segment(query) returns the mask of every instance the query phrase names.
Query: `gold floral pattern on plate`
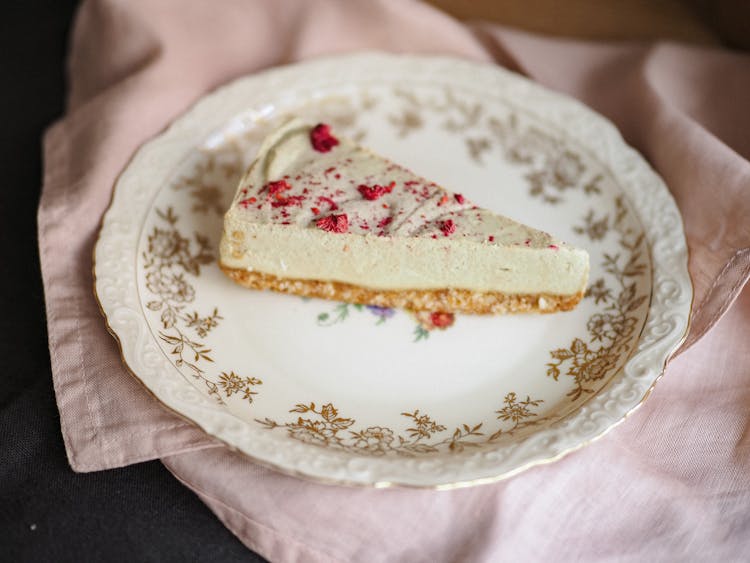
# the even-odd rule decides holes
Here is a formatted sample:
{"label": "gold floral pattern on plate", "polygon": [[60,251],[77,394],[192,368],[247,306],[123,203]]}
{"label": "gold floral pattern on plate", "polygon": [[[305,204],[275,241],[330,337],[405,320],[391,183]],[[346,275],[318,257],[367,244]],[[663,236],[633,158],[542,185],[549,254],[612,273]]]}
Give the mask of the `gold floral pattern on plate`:
{"label": "gold floral pattern on plate", "polygon": [[[587,196],[601,195],[602,173],[589,175],[581,156],[554,134],[533,126],[523,126],[515,112],[503,118],[488,112],[481,102],[466,103],[449,88],[426,96],[395,87],[392,95],[406,104],[400,114],[390,114],[387,121],[394,127],[394,136],[405,137],[419,130],[431,119],[423,114],[431,112],[439,117],[440,127],[448,134],[463,137],[473,163],[482,165],[490,150],[498,146],[503,159],[524,170],[530,196],[539,198],[543,204],[557,205],[563,202],[561,192],[578,189]],[[616,371],[629,350],[639,319],[637,311],[648,297],[636,294],[636,278],[647,274],[648,268],[644,262],[643,237],[626,225],[627,209],[621,196],[615,198],[611,224],[608,213],[598,218],[592,208],[572,231],[595,243],[602,241],[611,230],[617,232],[622,253],[604,255],[603,269],[618,285],[616,298],[604,277],[597,278],[587,293],[600,308],[586,323],[587,335],[573,338],[569,346],[550,350],[551,361],[546,364],[546,375],[557,382],[563,373],[573,379],[574,385],[566,394],[572,403],[592,393]],[[175,366],[189,368],[193,376],[203,381],[211,394],[221,401],[220,386],[229,397],[240,380],[247,382],[243,388],[244,398],[251,402],[257,391],[250,390],[261,381],[232,375],[230,386],[223,371],[218,387],[197,364],[200,360],[212,361],[202,344],[185,336],[174,323],[179,319],[204,338],[221,318],[215,306],[212,314],[202,317],[197,312],[182,313],[183,306],[177,302],[194,300],[194,290],[179,273],[169,279],[183,293],[171,294],[169,288],[156,285],[160,269],[147,272],[147,287],[165,298],[148,304],[148,308],[163,307],[162,320],[165,329],[172,328],[176,334],[160,333],[160,337],[173,347],[171,353],[177,357]],[[230,138],[216,149],[200,151],[190,167],[172,186],[173,190],[186,192],[193,201],[190,212],[202,214],[223,209],[218,202],[230,197],[247,161],[248,145],[260,143],[263,135],[253,128],[243,136]],[[165,254],[159,245],[178,245],[166,250],[174,253],[173,261],[189,274],[199,275],[199,265],[211,261],[205,237],[196,236],[197,253],[194,257],[188,251],[190,242],[174,230],[170,232],[156,228],[149,240],[149,251],[154,257]],[[317,324],[322,327],[337,325],[349,318],[351,311],[370,312],[375,318],[374,326],[381,326],[397,312],[392,309],[339,302],[330,311],[317,314]],[[331,97],[325,102],[321,117],[343,131],[355,129],[358,121],[355,103],[346,98]],[[433,330],[444,330],[454,325],[455,314],[435,312],[414,314],[417,321],[413,334],[413,342],[425,341]],[[166,214],[156,209],[156,213],[173,227],[177,220],[170,207]],[[358,106],[371,109],[377,104],[377,99],[367,96]],[[189,362],[181,355],[186,348],[195,358]],[[479,131],[487,131],[486,137],[471,137]],[[422,448],[422,454],[434,451]]]}
{"label": "gold floral pattern on plate", "polygon": [[390,122],[397,128],[396,135],[403,137],[422,128],[428,120],[422,116],[426,112],[433,112],[441,117],[440,127],[448,133],[462,135],[469,155],[476,164],[482,165],[495,147],[499,147],[507,160],[525,170],[524,176],[529,186],[529,195],[540,198],[544,203],[555,204],[562,202],[562,192],[580,187],[586,195],[602,193],[599,184],[603,179],[602,174],[597,174],[582,183],[586,170],[581,156],[557,134],[534,125],[523,126],[517,114],[512,112],[506,117],[492,115],[481,102],[469,103],[447,86],[440,94],[433,93],[421,96],[400,88],[394,89],[393,96],[403,100],[404,106],[399,115],[390,115]]}
{"label": "gold floral pattern on plate", "polygon": [[[396,134],[402,137],[421,128],[427,120],[423,115],[429,111],[441,117],[440,127],[449,134],[463,136],[470,158],[480,166],[496,146],[508,162],[522,169],[531,196],[547,204],[556,205],[563,202],[563,193],[567,190],[578,190],[588,197],[602,194],[603,173],[589,174],[580,153],[562,139],[559,133],[533,125],[523,125],[517,113],[511,112],[505,117],[494,115],[480,102],[468,103],[447,87],[440,93],[420,95],[397,88],[393,96],[404,101],[401,120],[391,115],[391,123],[398,128]],[[636,311],[647,301],[648,295],[637,295],[637,281],[651,271],[645,261],[648,257],[643,234],[626,225],[628,211],[621,195],[615,198],[612,227],[617,233],[620,253],[604,254],[603,270],[612,276],[619,290],[615,299],[603,276],[597,279],[587,292],[587,297],[593,297],[596,305],[604,304],[604,309],[590,317],[586,325],[588,336],[576,337],[567,348],[559,348],[551,351],[552,362],[547,364],[547,375],[558,382],[562,370],[575,381],[575,387],[566,394],[574,403],[585,394],[595,393],[593,383],[602,381],[617,369],[632,343],[632,339],[641,317]],[[601,242],[610,230],[610,216],[605,215],[597,219],[592,208],[583,219],[584,224],[572,227],[573,232],[587,237],[591,243]]]}
{"label": "gold floral pattern on plate", "polygon": [[377,456],[391,454],[410,456],[435,453],[440,451],[461,452],[465,449],[492,442],[502,437],[509,437],[521,429],[538,424],[546,419],[531,410],[544,402],[540,399],[532,400],[528,397],[522,401],[518,401],[515,391],[504,396],[503,407],[496,411],[496,419],[504,423],[513,423],[501,426],[491,434],[487,435],[483,428],[484,422],[457,425],[452,433],[446,434],[447,426],[438,423],[418,409],[400,414],[408,419],[409,426],[400,433],[387,426],[373,426],[352,430],[357,421],[353,418],[341,417],[337,408],[331,402],[316,408],[315,402],[298,404],[288,412],[308,415],[289,422],[279,423],[269,417],[255,420],[270,430],[285,428],[289,438],[321,447],[328,447],[365,455]]}
{"label": "gold floral pattern on plate", "polygon": [[[128,365],[160,401],[253,459],[286,472],[339,483],[441,487],[492,481],[560,456],[603,434],[638,405],[660,374],[665,359],[684,334],[691,296],[680,216],[664,185],[608,124],[587,109],[498,68],[444,58],[360,54],[304,63],[246,78],[213,93],[140,151],[120,177],[95,250],[96,294]],[[346,306],[347,322],[317,323],[322,310],[335,320],[339,305],[243,290],[222,277],[213,261],[224,209],[231,200],[237,179],[268,131],[290,114],[330,123],[337,130],[449,187],[459,186],[466,196],[590,250],[592,274],[587,296],[573,312],[543,317],[493,318],[414,318]]]}
{"label": "gold floral pattern on plate", "polygon": [[[142,252],[146,287],[153,297],[145,305],[147,309],[160,313],[160,326],[158,337],[167,344],[176,368],[185,368],[194,379],[201,381],[212,397],[220,404],[224,404],[221,391],[226,399],[236,392],[243,392],[243,398],[251,404],[256,393],[252,388],[263,383],[255,377],[240,377],[232,371],[228,374],[224,372],[220,374],[218,382],[206,376],[205,363],[214,361],[210,355],[212,351],[203,341],[223,318],[215,306],[210,313],[203,315],[196,310],[189,311],[188,306],[196,300],[195,287],[186,276],[200,277],[201,268],[216,261],[206,236],[196,233],[192,240],[183,236],[176,226],[179,220],[172,207],[168,207],[165,212],[155,207],[154,212],[166,225],[162,227],[154,227],[147,238],[147,248]],[[203,210],[194,209],[197,213]],[[190,335],[191,330],[196,336]]]}
{"label": "gold floral pattern on plate", "polygon": [[[620,361],[631,346],[635,332],[641,318],[637,311],[647,302],[648,295],[639,294],[637,280],[648,273],[646,262],[647,256],[643,233],[637,233],[625,226],[627,211],[621,197],[616,197],[613,227],[618,235],[618,244],[623,252],[614,254],[604,253],[603,269],[616,280],[618,290],[616,295],[606,286],[604,278],[597,279],[587,290],[586,297],[594,300],[595,304],[604,306],[603,310],[592,315],[587,321],[588,341],[575,337],[569,347],[551,350],[552,361],[547,364],[547,375],[557,381],[563,368],[567,368],[565,375],[573,378],[576,386],[566,394],[574,402],[584,394],[595,393],[592,383],[602,380],[618,366]],[[594,212],[590,211],[584,218],[585,225],[573,228],[580,234],[586,234],[593,241],[600,240],[607,234],[609,217],[594,221]]]}
{"label": "gold floral pattern on plate", "polygon": [[236,142],[224,144],[221,150],[209,151],[201,151],[200,156],[189,171],[181,175],[172,184],[172,190],[185,192],[192,200],[191,212],[205,214],[212,212],[219,216],[223,216],[227,203],[227,186],[236,185],[244,171],[245,153],[242,146]]}

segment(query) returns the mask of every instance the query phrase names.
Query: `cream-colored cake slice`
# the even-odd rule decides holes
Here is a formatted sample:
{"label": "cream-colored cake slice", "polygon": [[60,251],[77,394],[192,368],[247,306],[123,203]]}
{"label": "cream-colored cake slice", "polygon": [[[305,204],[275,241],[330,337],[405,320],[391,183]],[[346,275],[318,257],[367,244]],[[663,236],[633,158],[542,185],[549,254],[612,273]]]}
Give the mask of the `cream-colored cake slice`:
{"label": "cream-colored cake slice", "polygon": [[588,254],[547,234],[477,206],[458,193],[451,192],[331,131],[327,125],[311,126],[295,118],[268,136],[241,182],[232,204],[225,216],[219,263],[228,276],[244,286],[365,304],[418,310],[474,313],[547,312],[572,309],[584,294],[589,268]]}

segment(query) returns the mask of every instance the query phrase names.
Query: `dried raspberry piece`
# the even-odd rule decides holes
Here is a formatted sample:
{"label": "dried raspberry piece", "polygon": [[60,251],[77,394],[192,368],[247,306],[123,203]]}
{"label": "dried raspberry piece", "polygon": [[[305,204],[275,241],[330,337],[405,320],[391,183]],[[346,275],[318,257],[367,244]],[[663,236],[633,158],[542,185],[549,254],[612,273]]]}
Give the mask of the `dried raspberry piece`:
{"label": "dried raspberry piece", "polygon": [[358,186],[358,190],[360,193],[366,200],[373,201],[378,199],[387,193],[391,193],[395,186],[395,182],[391,182],[388,186],[377,185],[377,184],[371,187],[363,184]]}
{"label": "dried raspberry piece", "polygon": [[274,196],[278,194],[283,191],[287,191],[292,189],[290,184],[284,180],[282,180],[269,182],[263,189],[267,189],[270,196]]}
{"label": "dried raspberry piece", "polygon": [[244,199],[238,202],[239,205],[245,209],[247,209],[251,203],[252,204],[253,204],[258,200],[254,197],[249,197],[251,198]]}
{"label": "dried raspberry piece", "polygon": [[320,229],[328,232],[343,233],[347,233],[349,225],[347,214],[333,214],[316,220],[316,226]]}
{"label": "dried raspberry piece", "polygon": [[464,204],[465,202],[465,198],[462,194],[458,193],[454,194],[454,196],[455,199],[458,204]]}
{"label": "dried raspberry piece", "polygon": [[319,196],[317,199],[318,204],[319,203],[326,203],[329,205],[329,209],[330,211],[334,211],[338,210],[338,205],[331,198],[323,196]]}
{"label": "dried raspberry piece", "polygon": [[290,196],[285,198],[283,197],[278,197],[281,194],[277,194],[277,200],[271,203],[273,208],[293,206],[301,205],[302,201],[304,201],[304,196]]}
{"label": "dried raspberry piece", "polygon": [[389,225],[392,222],[393,218],[392,216],[387,216],[378,222],[378,227],[382,229]]}
{"label": "dried raspberry piece", "polygon": [[449,220],[442,221],[440,225],[440,229],[445,236],[448,236],[456,231],[456,223],[451,219],[447,219]]}
{"label": "dried raspberry piece", "polygon": [[315,126],[310,132],[310,139],[312,146],[316,151],[325,153],[330,151],[334,147],[339,144],[338,139],[331,134],[329,125],[321,123]]}

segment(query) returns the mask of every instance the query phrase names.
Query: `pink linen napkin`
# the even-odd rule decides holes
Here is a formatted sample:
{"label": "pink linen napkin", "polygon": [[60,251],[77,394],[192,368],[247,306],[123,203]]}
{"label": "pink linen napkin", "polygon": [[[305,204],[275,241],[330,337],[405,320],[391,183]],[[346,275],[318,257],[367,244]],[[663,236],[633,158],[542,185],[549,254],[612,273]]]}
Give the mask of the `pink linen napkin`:
{"label": "pink linen napkin", "polygon": [[[629,552],[637,560],[645,533],[655,554],[692,544],[693,551],[750,547],[748,479],[747,400],[750,359],[741,342],[750,333],[748,300],[741,301],[717,330],[670,366],[667,376],[641,410],[604,440],[558,463],[535,469],[504,483],[455,493],[350,490],[307,483],[256,467],[160,407],[123,368],[115,342],[109,337],[91,292],[91,253],[100,218],[108,202],[113,182],[134,150],[204,93],[229,79],[267,67],[329,53],[360,49],[449,54],[503,64],[578,98],[609,117],[665,178],[683,213],[691,253],[690,268],[696,291],[691,331],[685,348],[700,339],[730,307],[750,275],[750,118],[745,101],[750,90],[750,56],[670,44],[599,44],[538,37],[486,24],[464,26],[422,3],[388,0],[363,3],[331,0],[202,2],[89,0],[82,4],[75,24],[70,59],[69,112],[45,136],[45,183],[39,214],[40,249],[47,304],[51,360],[62,429],[71,466],[78,471],[92,471],[160,457],[175,475],[189,485],[246,544],[272,560],[372,560],[377,557],[401,560],[428,560],[431,552],[446,560],[503,558],[529,538],[539,558],[565,539],[566,557],[604,558]],[[691,525],[700,525],[701,534],[691,533]]]}

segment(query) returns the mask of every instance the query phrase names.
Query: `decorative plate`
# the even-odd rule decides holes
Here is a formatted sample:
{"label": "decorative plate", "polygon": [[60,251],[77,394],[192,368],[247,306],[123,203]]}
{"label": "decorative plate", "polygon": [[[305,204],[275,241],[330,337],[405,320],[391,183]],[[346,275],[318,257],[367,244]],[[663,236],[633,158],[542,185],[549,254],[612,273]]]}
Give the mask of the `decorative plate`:
{"label": "decorative plate", "polygon": [[[612,428],[643,401],[686,332],[692,296],[685,239],[678,209],[662,181],[606,120],[580,104],[500,68],[447,58],[359,54],[306,62],[241,79],[205,97],[159,136],[143,146],[120,176],[95,249],[96,294],[128,367],[165,405],[255,461],[284,472],[331,482],[374,486],[405,485],[437,488],[491,482],[579,448]],[[216,265],[224,209],[229,205],[238,180],[266,133],[291,114],[324,123],[482,205],[554,234],[589,251],[591,260],[590,286],[583,302],[572,312],[549,315],[457,316],[441,313],[415,315],[402,311],[250,291],[233,284]]]}

